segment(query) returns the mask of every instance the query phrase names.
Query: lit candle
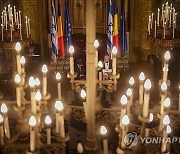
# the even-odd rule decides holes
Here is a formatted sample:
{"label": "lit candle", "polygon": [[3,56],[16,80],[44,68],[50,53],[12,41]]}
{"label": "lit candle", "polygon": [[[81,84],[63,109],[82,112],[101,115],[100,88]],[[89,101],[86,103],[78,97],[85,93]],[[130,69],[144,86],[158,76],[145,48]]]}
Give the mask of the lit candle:
{"label": "lit candle", "polygon": [[161,92],[162,90],[161,99],[161,103],[160,101],[161,106],[160,110],[160,114],[163,115],[164,111],[164,107],[163,103],[166,97],[167,93],[167,86],[166,82],[163,82],[161,86]]}
{"label": "lit candle", "polygon": [[132,106],[133,100],[133,88],[135,81],[133,77],[130,77],[129,82],[129,83],[131,87],[132,94],[130,98],[130,102]]}
{"label": "lit candle", "polygon": [[16,7],[14,5],[14,15],[15,23],[17,23],[16,12]]}
{"label": "lit candle", "polygon": [[144,97],[143,112],[143,117],[147,118],[148,116],[149,104],[150,96],[150,92],[149,92],[151,88],[151,81],[148,79],[147,79],[144,84],[145,92],[144,93]]}
{"label": "lit candle", "polygon": [[19,21],[20,29],[22,24],[21,19],[21,11],[19,11]]}
{"label": "lit candle", "polygon": [[[100,69],[99,74],[99,88],[102,88],[102,82],[101,84],[102,78],[102,71]],[[102,69],[103,68],[103,64],[102,61],[99,61],[98,63],[98,67]]]}
{"label": "lit candle", "polygon": [[164,13],[164,4],[162,4],[162,13],[161,20],[163,20],[164,16],[163,11]]}
{"label": "lit candle", "polygon": [[19,30],[19,16],[17,11],[16,16],[17,20],[16,24],[18,27]]}
{"label": "lit candle", "polygon": [[12,25],[10,25],[11,37],[11,42],[13,40],[12,37],[12,33],[13,29]]}
{"label": "lit candle", "polygon": [[169,63],[168,65],[170,58],[170,52],[168,51],[167,50],[164,56],[165,61],[164,59],[163,73],[163,81],[166,82],[167,82],[168,74],[168,67]]}
{"label": "lit candle", "polygon": [[122,95],[121,100],[120,98],[120,102],[122,106],[120,116],[120,125],[119,123],[120,129],[122,127],[122,123],[121,122],[123,117],[126,113],[127,112],[126,107],[128,101],[126,95]]}
{"label": "lit candle", "polygon": [[52,121],[51,120],[50,116],[46,116],[45,121],[45,122],[47,126],[47,131],[46,129],[47,133],[46,131],[47,135],[47,144],[51,144],[51,130],[50,125]]}
{"label": "lit candle", "polygon": [[98,64],[98,50],[99,44],[98,40],[95,40],[94,42],[95,50],[96,48],[95,55],[95,65],[97,68]]}
{"label": "lit candle", "polygon": [[21,91],[20,86],[21,78],[19,74],[16,74],[15,77],[15,82],[17,86],[16,87],[16,96],[17,106],[20,107],[21,107]]}
{"label": "lit candle", "polygon": [[132,104],[131,100],[132,102],[131,96],[132,98],[132,89],[130,88],[128,88],[126,92],[127,98],[128,98],[127,109],[127,115],[130,116],[130,108]]}
{"label": "lit candle", "polygon": [[57,86],[58,92],[58,100],[61,100],[61,81],[60,83],[61,78],[61,75],[58,71],[56,74],[56,79],[58,82]]}
{"label": "lit candle", "polygon": [[[164,28],[165,20],[165,15],[163,15],[163,26]],[[163,14],[165,14],[165,11],[163,11]]]}
{"label": "lit candle", "polygon": [[164,24],[164,40],[166,36],[166,21]]}
{"label": "lit candle", "polygon": [[173,20],[172,20],[174,24],[175,20],[175,9],[173,7]]}
{"label": "lit candle", "polygon": [[30,24],[30,19],[28,19],[28,27],[29,35],[31,35],[31,31]]}
{"label": "lit candle", "polygon": [[163,153],[167,152],[167,141],[166,143],[168,137],[168,133],[169,135],[171,133],[171,129],[170,125],[167,125],[164,130],[163,133],[163,139],[165,142],[162,142],[161,147],[161,152]]}
{"label": "lit candle", "polygon": [[84,89],[82,89],[80,94],[82,99],[85,99],[86,97],[86,93]]}
{"label": "lit candle", "polygon": [[36,105],[35,92],[35,82],[33,77],[30,77],[29,80],[29,84],[31,91],[31,110],[33,114],[36,114],[37,112]]}
{"label": "lit candle", "polygon": [[159,27],[159,22],[160,18],[159,20],[160,13],[160,9],[158,7],[157,19],[157,24]]}
{"label": "lit candle", "polygon": [[2,42],[4,39],[4,30],[3,32],[4,27],[2,23],[1,26],[2,34],[1,32],[2,36],[2,40],[1,38]]}
{"label": "lit candle", "polygon": [[1,23],[4,27],[4,12],[2,12],[1,19],[2,23]]}
{"label": "lit candle", "polygon": [[113,69],[112,72],[113,70],[112,75],[116,75],[116,60],[117,48],[114,46],[112,50],[113,57],[112,58],[112,67]]}
{"label": "lit candle", "polygon": [[25,83],[25,66],[24,68],[25,62],[25,57],[23,56],[21,56],[20,61],[21,67],[21,71],[22,85],[26,84]]}
{"label": "lit candle", "polygon": [[38,91],[40,87],[40,80],[37,78],[35,78],[35,86]]}
{"label": "lit candle", "polygon": [[[108,141],[105,137],[103,140],[103,152],[104,154],[108,154],[109,153],[108,150]],[[105,126],[101,126],[100,131],[102,135],[106,135],[107,134],[107,130]]]}
{"label": "lit candle", "polygon": [[149,16],[148,28],[149,36],[150,34],[150,30],[151,20],[151,16]]}
{"label": "lit candle", "polygon": [[0,144],[3,145],[4,143],[3,138],[4,140],[4,135],[3,122],[3,117],[0,113]]}
{"label": "lit candle", "polygon": [[154,16],[154,14],[152,12],[151,19],[151,30],[153,28]]}
{"label": "lit candle", "polygon": [[28,19],[26,15],[25,20],[26,18],[25,24],[26,22],[26,31],[27,37],[29,37],[28,26]]}
{"label": "lit candle", "polygon": [[65,133],[64,124],[64,120],[63,111],[64,107],[62,102],[60,101],[56,101],[55,106],[55,107],[58,112],[58,116],[56,118],[56,126],[58,123],[59,127],[58,125],[59,129],[59,134],[61,139],[64,138],[65,138]]}
{"label": "lit candle", "polygon": [[33,116],[31,116],[29,120],[30,130],[30,150],[31,152],[35,152],[36,148],[36,142],[35,144],[36,138],[35,140],[36,136],[35,138],[35,132],[36,122],[37,124],[35,117]]}
{"label": "lit candle", "polygon": [[128,129],[127,126],[129,123],[129,119],[128,115],[124,115],[121,122],[122,122],[122,127],[123,125],[122,129],[123,127],[122,132],[121,142],[121,146],[124,150],[126,147],[124,140],[124,139],[127,134]]}
{"label": "lit candle", "polygon": [[171,22],[172,18],[171,20],[172,12],[170,9],[170,14],[169,23],[169,27],[171,27]]}
{"label": "lit candle", "polygon": [[1,111],[4,117],[4,122],[5,136],[9,139],[10,139],[10,135],[9,124],[8,117],[7,113],[8,111],[7,107],[5,103],[4,102],[1,106]]}
{"label": "lit candle", "polygon": [[[35,99],[37,103],[36,106],[37,112],[40,112],[41,104],[41,98],[42,100],[41,92],[38,90],[35,94]],[[39,121],[40,123],[40,118]]]}
{"label": "lit candle", "polygon": [[6,29],[7,31],[7,13],[5,13],[5,19]]}
{"label": "lit candle", "polygon": [[141,72],[139,76],[139,104],[142,105],[143,104],[143,100],[144,90],[143,86],[145,78],[145,76],[143,72]]}
{"label": "lit candle", "polygon": [[14,23],[13,18],[13,14],[11,15],[12,19],[11,22],[12,26],[12,30],[14,30]]}
{"label": "lit candle", "polygon": [[21,45],[18,41],[15,46],[15,50],[17,51],[16,54],[16,58],[17,68],[17,72],[20,76],[21,74],[21,70],[20,57]]}
{"label": "lit candle", "polygon": [[43,98],[44,96],[44,99],[47,94],[47,75],[48,69],[46,65],[44,65],[42,66],[43,78],[43,84],[42,82],[43,89]]}
{"label": "lit candle", "polygon": [[175,38],[175,20],[173,23],[173,36],[171,37]]}
{"label": "lit candle", "polygon": [[74,57],[73,59],[74,47],[72,46],[71,45],[69,49],[70,57],[70,74],[73,75],[74,75]]}
{"label": "lit candle", "polygon": [[155,19],[155,32],[154,36],[156,37],[157,35],[157,31],[156,33],[157,29],[157,26],[156,21]]}

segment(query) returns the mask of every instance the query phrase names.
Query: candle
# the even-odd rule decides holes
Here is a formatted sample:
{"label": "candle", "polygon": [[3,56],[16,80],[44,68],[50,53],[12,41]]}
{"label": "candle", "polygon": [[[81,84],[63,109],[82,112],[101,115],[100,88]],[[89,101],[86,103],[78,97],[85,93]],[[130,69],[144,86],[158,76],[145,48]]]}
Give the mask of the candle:
{"label": "candle", "polygon": [[35,78],[35,86],[37,90],[39,90],[40,84],[40,80],[37,78]]}
{"label": "candle", "polygon": [[173,22],[173,36],[171,37],[175,38],[175,22]]}
{"label": "candle", "polygon": [[16,16],[17,20],[16,24],[18,27],[19,30],[19,16],[17,11]]}
{"label": "candle", "polygon": [[[35,97],[36,103],[37,101],[36,108],[37,112],[40,112],[41,104],[41,98],[42,100],[41,92],[39,90],[35,93]],[[40,118],[39,121],[40,123]]]}
{"label": "candle", "polygon": [[47,126],[47,131],[46,129],[47,133],[46,131],[47,135],[47,144],[51,144],[51,130],[50,125],[52,121],[51,120],[50,116],[46,116],[45,121],[45,122]]}
{"label": "candle", "polygon": [[169,19],[169,6],[167,1],[165,8],[165,18],[167,22]]}
{"label": "candle", "polygon": [[149,36],[150,34],[150,30],[151,20],[151,16],[149,16],[148,28]]}
{"label": "candle", "polygon": [[165,40],[166,32],[166,21],[164,24],[164,38]]}
{"label": "candle", "polygon": [[82,99],[86,99],[86,93],[84,89],[82,89],[80,94]]}
{"label": "candle", "polygon": [[175,20],[175,9],[173,7],[173,23]]}
{"label": "candle", "polygon": [[114,46],[112,50],[113,57],[112,60],[112,67],[113,69],[112,72],[113,70],[112,75],[116,75],[116,60],[117,48]]}
{"label": "candle", "polygon": [[159,27],[159,19],[160,13],[160,9],[158,7],[157,19],[157,24]]}
{"label": "candle", "polygon": [[148,79],[147,79],[144,84],[145,92],[144,93],[144,97],[143,112],[143,117],[147,118],[148,116],[149,105],[150,95],[149,90],[150,92],[151,86],[151,81]]}
{"label": "candle", "polygon": [[15,77],[15,82],[17,86],[16,87],[16,98],[17,106],[20,107],[21,107],[21,91],[20,86],[21,78],[19,74],[16,74]]}
{"label": "candle", "polygon": [[164,142],[162,142],[161,147],[161,152],[163,153],[167,152],[167,142],[166,142],[168,138],[168,134],[171,133],[171,127],[168,125],[167,125],[163,132],[163,138]]}
{"label": "candle", "polygon": [[129,83],[131,87],[132,94],[130,98],[130,102],[132,106],[133,100],[133,88],[135,81],[133,77],[130,77],[129,82]]}
{"label": "candle", "polygon": [[170,52],[168,51],[167,50],[164,56],[165,61],[164,59],[163,73],[163,81],[166,82],[167,82],[168,72],[168,63],[170,59]]}
{"label": "candle", "polygon": [[163,11],[164,13],[164,4],[162,4],[162,13],[161,20],[163,20],[164,16]]}
{"label": "candle", "polygon": [[36,114],[37,112],[36,105],[35,92],[35,82],[33,77],[30,77],[29,80],[29,84],[31,92],[31,110],[33,114]]}
{"label": "candle", "polygon": [[153,28],[154,16],[154,14],[152,12],[151,19],[151,30]]}
{"label": "candle", "polygon": [[4,117],[4,122],[5,136],[9,139],[10,139],[10,135],[9,124],[8,117],[7,113],[8,111],[7,107],[5,103],[2,103],[1,107],[1,111]]}
{"label": "candle", "polygon": [[120,129],[122,127],[122,123],[121,122],[123,117],[126,113],[127,111],[125,107],[126,107],[128,101],[126,95],[122,95],[121,100],[120,98],[120,102],[122,106],[120,116],[120,125],[119,123]]}
{"label": "candle", "polygon": [[12,30],[14,30],[14,23],[13,18],[13,14],[11,15],[12,19],[11,22],[12,26]]}
{"label": "candle", "polygon": [[4,140],[4,134],[3,123],[4,119],[3,121],[3,117],[0,113],[0,144],[3,145],[4,143],[3,138]]}
{"label": "candle", "polygon": [[42,66],[43,78],[43,82],[42,87],[43,85],[43,97],[44,99],[47,94],[47,75],[48,69],[46,65],[44,65]]}
{"label": "candle", "polygon": [[16,54],[16,58],[17,68],[17,72],[20,76],[21,75],[21,71],[20,58],[21,45],[18,41],[15,46]]}
{"label": "candle", "polygon": [[4,16],[2,11],[1,19],[2,21],[1,25],[4,26]]}
{"label": "candle", "polygon": [[132,98],[132,89],[130,88],[128,88],[126,92],[127,98],[128,98],[127,109],[127,115],[130,116],[130,108],[132,104],[131,100],[132,102],[131,96]]}
{"label": "candle", "polygon": [[21,11],[19,11],[19,22],[20,28],[22,24],[21,19]]}
{"label": "candle", "polygon": [[73,59],[74,47],[72,46],[71,45],[69,49],[70,57],[70,74],[73,75],[74,75],[74,57]]}
{"label": "candle", "polygon": [[127,126],[129,123],[129,117],[126,115],[124,115],[121,122],[123,126],[122,129],[123,127],[122,131],[121,142],[121,146],[124,150],[126,147],[124,140],[124,139],[127,134],[127,130],[128,132]]}
{"label": "candle", "polygon": [[143,86],[145,78],[145,76],[143,72],[141,72],[139,76],[139,104],[142,105],[143,104],[143,100],[144,90]]}
{"label": "candle", "polygon": [[21,24],[19,24],[20,28],[20,40],[22,40],[22,33]]}
{"label": "candle", "polygon": [[2,42],[4,39],[4,35],[3,28],[4,30],[3,24],[1,24],[2,36],[2,40],[1,38]]}
{"label": "candle", "polygon": [[169,23],[169,27],[171,27],[171,21],[172,11],[170,9],[170,14]]}
{"label": "candle", "polygon": [[22,85],[26,84],[25,83],[25,66],[24,68],[25,62],[25,57],[23,56],[21,56],[20,61],[21,67],[21,71]]}
{"label": "candle", "polygon": [[30,19],[28,19],[28,27],[29,35],[31,35],[31,31],[30,24]]}
{"label": "candle", "polygon": [[29,37],[28,26],[28,19],[26,15],[25,19],[26,17],[26,22],[25,20],[26,26],[26,31],[27,37]]}
{"label": "candle", "polygon": [[167,94],[167,86],[166,82],[163,82],[161,86],[161,90],[162,92],[161,96],[161,100],[160,104],[161,102],[160,114],[163,115],[164,111],[164,104],[163,104]]}
{"label": "candle", "polygon": [[16,7],[14,5],[14,17],[15,23],[17,23],[16,12]]}
{"label": "candle", "polygon": [[[103,152],[104,154],[108,154],[109,153],[108,150],[108,141],[105,137],[103,140]],[[107,134],[107,130],[105,126],[101,126],[100,131],[102,135],[106,135]]]}
{"label": "candle", "polygon": [[155,21],[155,36],[154,34],[155,38],[157,35],[156,32],[157,34],[156,30],[157,28],[156,19]]}
{"label": "candle", "polygon": [[58,92],[58,100],[61,100],[61,85],[60,78],[61,80],[61,75],[58,71],[56,74],[56,78],[58,82],[57,86]]}
{"label": "candle", "polygon": [[98,64],[98,50],[99,44],[98,40],[95,40],[94,42],[94,46],[96,50],[95,53],[95,65],[97,68]]}
{"label": "candle", "polygon": [[36,145],[35,140],[36,142],[35,135],[35,127],[37,122],[36,121],[35,117],[33,116],[31,116],[29,120],[30,130],[30,150],[31,152],[35,152],[36,148]]}
{"label": "candle", "polygon": [[7,29],[7,12],[5,15],[5,19],[6,31]]}
{"label": "candle", "polygon": [[[163,26],[164,28],[165,20],[165,15],[163,15]],[[163,11],[163,14],[165,14],[165,11]]]}
{"label": "candle", "polygon": [[12,37],[12,33],[13,29],[12,25],[10,25],[11,35],[11,42],[13,40]]}

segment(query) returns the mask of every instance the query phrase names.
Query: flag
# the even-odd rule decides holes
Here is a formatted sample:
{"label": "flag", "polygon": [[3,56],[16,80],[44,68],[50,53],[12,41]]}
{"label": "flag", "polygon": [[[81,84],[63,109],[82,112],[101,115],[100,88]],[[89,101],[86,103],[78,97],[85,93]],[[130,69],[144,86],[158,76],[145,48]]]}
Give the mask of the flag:
{"label": "flag", "polygon": [[57,24],[58,38],[58,57],[61,57],[65,55],[64,40],[63,32],[62,21],[61,11],[60,4],[59,0],[58,1],[58,13]]}
{"label": "flag", "polygon": [[113,45],[116,46],[116,47],[119,51],[119,34],[118,30],[119,32],[118,27],[118,7],[117,0],[115,0],[114,3],[114,20],[113,31],[114,29],[113,34]]}
{"label": "flag", "polygon": [[111,53],[113,45],[113,20],[112,13],[113,15],[112,8],[112,4],[111,0],[109,2],[109,6],[108,13],[109,11],[108,18],[108,22],[107,37],[107,50],[109,54]]}
{"label": "flag", "polygon": [[54,3],[54,0],[50,1],[52,2],[52,22],[51,31],[51,35],[52,49],[52,58],[55,62],[57,59],[57,52],[58,54],[57,49],[58,49],[57,46],[58,45],[57,42],[57,28],[56,19],[56,15]]}
{"label": "flag", "polygon": [[120,36],[121,44],[120,42],[121,52],[122,56],[125,56],[126,51],[128,50],[127,46],[127,42],[126,29],[125,16],[124,1],[125,0],[121,0],[121,15],[120,30]]}
{"label": "flag", "polygon": [[70,22],[69,9],[67,0],[65,2],[65,28],[66,42],[66,55],[68,58],[69,54],[69,48],[72,44],[72,39],[71,26]]}

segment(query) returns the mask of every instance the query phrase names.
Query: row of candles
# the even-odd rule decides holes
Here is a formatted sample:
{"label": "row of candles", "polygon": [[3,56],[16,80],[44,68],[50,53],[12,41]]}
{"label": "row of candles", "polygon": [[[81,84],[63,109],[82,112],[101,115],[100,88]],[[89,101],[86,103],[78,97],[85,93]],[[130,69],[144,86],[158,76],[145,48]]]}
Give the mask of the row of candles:
{"label": "row of candles", "polygon": [[[13,39],[13,32],[15,29],[15,24],[17,27],[17,29],[19,29],[20,38],[22,41],[22,22],[21,11],[16,11],[16,7],[14,5],[14,10],[10,5],[10,3],[6,9],[6,6],[2,12],[1,19],[1,39],[3,42],[4,38],[4,29],[7,30],[8,30],[8,24],[9,24],[11,35],[11,42]],[[26,28],[26,33],[27,37],[29,37],[31,33],[30,23],[30,19],[26,16],[25,18]]]}
{"label": "row of candles", "polygon": [[159,27],[161,25],[161,21],[162,21],[162,25],[163,29],[164,29],[163,38],[166,38],[166,29],[168,29],[168,27],[173,27],[173,31],[172,36],[174,39],[174,35],[177,22],[176,23],[177,19],[177,15],[176,11],[174,7],[172,7],[172,2],[169,7],[168,1],[166,4],[162,4],[162,8],[161,13],[162,13],[161,18],[161,20],[160,19],[160,10],[158,7],[157,16],[157,20],[154,20],[154,13],[153,13],[149,16],[148,25],[148,33],[151,34],[151,30],[153,29],[153,23],[154,25],[154,36],[157,37],[157,26]]}

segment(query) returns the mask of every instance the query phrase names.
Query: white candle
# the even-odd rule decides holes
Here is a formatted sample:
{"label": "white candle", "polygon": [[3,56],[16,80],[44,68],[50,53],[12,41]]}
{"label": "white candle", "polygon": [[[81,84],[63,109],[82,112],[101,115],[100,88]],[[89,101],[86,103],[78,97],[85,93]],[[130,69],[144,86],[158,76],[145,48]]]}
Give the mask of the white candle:
{"label": "white candle", "polygon": [[16,7],[14,5],[14,17],[15,23],[17,23],[16,12]]}
{"label": "white candle", "polygon": [[162,13],[161,20],[163,20],[164,16],[163,11],[164,13],[164,4],[162,4],[162,11],[161,9]]}
{"label": "white candle", "polygon": [[171,133],[171,128],[168,124],[163,131],[163,138],[164,142],[162,142],[161,147],[161,152],[164,153],[167,151],[167,143],[169,143],[165,141],[169,141],[166,139],[168,138],[168,134]]}
{"label": "white candle", "polygon": [[175,22],[173,22],[173,36],[171,37],[175,38]]}
{"label": "white candle", "polygon": [[156,19],[155,21],[155,36],[154,34],[155,38],[157,35],[156,32],[157,34],[156,30],[157,28]]}
{"label": "white candle", "polygon": [[26,18],[25,24],[26,22],[26,31],[27,37],[29,37],[28,26],[28,19],[26,15],[25,20]]}
{"label": "white candle", "polygon": [[164,40],[166,36],[166,21],[164,24]]}
{"label": "white candle", "polygon": [[129,88],[128,88],[126,92],[127,98],[128,98],[127,109],[127,115],[130,116],[130,110],[132,103],[133,99],[132,101],[133,97],[132,99],[133,91],[133,89]]}
{"label": "white candle", "polygon": [[171,52],[167,51],[164,56],[165,62],[164,60],[163,73],[163,81],[166,82],[167,82],[168,70],[168,66],[169,64],[168,63],[170,59],[170,53]]}
{"label": "white candle", "polygon": [[30,19],[28,19],[28,27],[29,35],[31,35],[31,31],[30,24]]}
{"label": "white candle", "polygon": [[114,46],[112,50],[113,57],[112,60],[112,67],[113,69],[112,72],[113,70],[112,75],[116,75],[116,60],[117,48]]}
{"label": "white candle", "polygon": [[142,105],[143,103],[144,90],[143,86],[145,78],[145,76],[143,72],[141,72],[139,76],[139,104]]}
{"label": "white candle", "polygon": [[31,92],[31,110],[33,114],[36,114],[37,112],[36,104],[35,93],[36,95],[35,90],[35,82],[33,77],[30,77],[29,80],[29,84]]}
{"label": "white candle", "polygon": [[[109,153],[108,150],[108,141],[105,137],[103,140],[103,152],[104,154],[108,154]],[[107,134],[107,130],[105,126],[101,126],[100,131],[100,132],[102,135],[106,135]]]}
{"label": "white candle", "polygon": [[13,40],[12,37],[12,33],[13,29],[12,25],[10,25],[11,35],[11,42]]}
{"label": "white candle", "polygon": [[129,123],[129,117],[126,115],[124,115],[121,122],[122,124],[122,133],[121,142],[121,146],[124,150],[126,147],[124,140],[124,139],[127,134],[128,130],[127,126]]}
{"label": "white candle", "polygon": [[3,145],[4,143],[3,138],[4,140],[4,133],[3,124],[3,120],[4,120],[2,115],[0,113],[0,144]]}
{"label": "white candle", "polygon": [[21,19],[21,11],[19,11],[19,20],[20,28],[22,24]]}
{"label": "white candle", "polygon": [[170,14],[169,23],[169,27],[171,27],[171,21],[172,11],[170,9]]}
{"label": "white candle", "polygon": [[21,107],[21,91],[20,86],[21,78],[19,74],[16,74],[15,78],[16,86],[17,84],[16,89],[16,96],[17,106],[20,107]]}
{"label": "white candle", "polygon": [[154,16],[154,14],[152,12],[151,19],[151,30],[153,28]]}
{"label": "white candle", "polygon": [[71,45],[69,49],[70,57],[70,74],[73,75],[74,75],[74,57],[73,59],[74,47],[72,46]]}
{"label": "white candle", "polygon": [[16,58],[17,68],[17,72],[20,76],[21,74],[21,70],[20,57],[21,44],[18,42],[17,42],[15,47],[16,53]]}
{"label": "white candle", "polygon": [[6,29],[7,31],[7,12],[5,15],[5,19]]}
{"label": "white candle", "polygon": [[149,36],[151,31],[151,29],[150,31],[151,23],[151,17],[149,16],[148,28]]}
{"label": "white candle", "polygon": [[56,74],[56,78],[58,82],[57,86],[58,92],[58,100],[61,100],[61,85],[60,78],[61,80],[61,75],[58,71]]}
{"label": "white candle", "polygon": [[94,42],[95,50],[96,48],[95,55],[95,67],[99,66],[98,65],[98,50],[99,44],[98,40],[95,40]]}
{"label": "white candle", "polygon": [[17,11],[16,16],[17,20],[16,24],[18,27],[19,30],[19,16]]}
{"label": "white candle", "polygon": [[173,7],[173,24],[175,20],[175,9]]}
{"label": "white candle", "polygon": [[12,19],[11,22],[13,31],[14,29],[14,25],[13,14],[11,15]]}
{"label": "white candle", "polygon": [[4,26],[4,16],[2,11],[2,15],[1,18],[2,24],[0,25]]}
{"label": "white candle", "polygon": [[60,113],[56,112],[56,133],[59,133],[59,114]]}
{"label": "white candle", "polygon": [[51,118],[48,116],[46,116],[45,121],[45,122],[47,126],[47,131],[46,129],[47,133],[46,131],[47,135],[47,144],[51,144],[51,130],[50,126],[51,122]]}
{"label": "white candle", "polygon": [[19,24],[20,28],[20,40],[22,40],[22,33],[21,24]]}
{"label": "white candle", "polygon": [[167,91],[167,86],[166,82],[163,82],[161,86],[161,90],[162,92],[161,96],[161,100],[160,104],[161,102],[160,114],[163,115],[164,111],[164,101],[166,97]]}
{"label": "white candle", "polygon": [[25,59],[23,55],[20,59],[21,69],[21,75],[22,81],[22,85],[24,85],[25,81],[25,65],[24,67],[25,63]]}
{"label": "white candle", "polygon": [[44,99],[47,94],[47,75],[48,69],[46,65],[44,65],[42,66],[43,78],[43,85],[42,83],[43,89],[43,98],[44,96]]}
{"label": "white candle", "polygon": [[[165,20],[165,15],[163,15],[163,26],[164,28]],[[165,14],[165,11],[162,13]]]}
{"label": "white candle", "polygon": [[180,84],[179,87],[179,98],[178,109],[180,112]]}
{"label": "white candle", "polygon": [[35,144],[36,139],[35,134],[35,127],[37,122],[36,121],[35,117],[33,116],[31,116],[29,120],[30,128],[30,150],[31,152],[35,152],[36,148],[36,142]]}
{"label": "white candle", "polygon": [[2,24],[1,24],[2,35],[2,39],[1,39],[3,42],[4,38],[4,29],[3,31],[4,28]]}
{"label": "white candle", "polygon": [[158,7],[157,19],[157,24],[159,27],[159,19],[160,13],[160,9]]}

